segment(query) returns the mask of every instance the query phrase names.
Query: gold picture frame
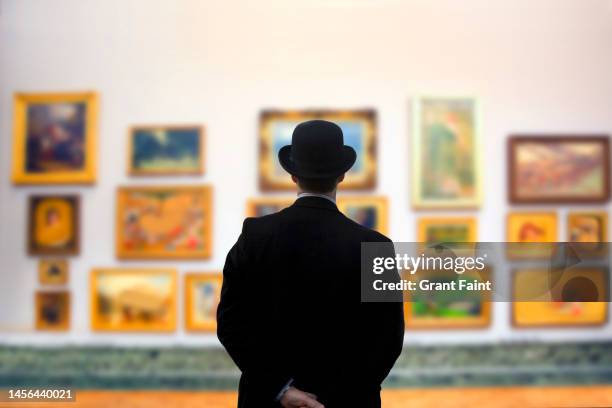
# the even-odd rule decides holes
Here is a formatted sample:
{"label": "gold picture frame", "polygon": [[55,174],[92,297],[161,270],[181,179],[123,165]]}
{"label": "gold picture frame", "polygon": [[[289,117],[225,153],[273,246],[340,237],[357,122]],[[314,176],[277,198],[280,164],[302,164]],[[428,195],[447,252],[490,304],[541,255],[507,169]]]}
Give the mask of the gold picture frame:
{"label": "gold picture frame", "polygon": [[223,276],[221,272],[216,273],[210,272],[204,272],[202,273],[188,273],[185,277],[184,294],[185,292],[185,328],[189,331],[196,331],[215,332],[217,327],[216,316],[216,311],[220,298]]}
{"label": "gold picture frame", "polygon": [[35,329],[43,331],[68,331],[70,327],[71,314],[70,311],[70,293],[67,291],[37,291],[35,294]]}
{"label": "gold picture frame", "polygon": [[366,227],[377,231],[386,236],[389,230],[389,221],[388,198],[381,196],[342,196],[337,199],[337,206],[339,210],[349,218]]}
{"label": "gold picture frame", "polygon": [[61,256],[78,255],[80,251],[80,197],[76,195],[35,195],[29,197],[28,210],[28,232],[27,241],[28,255],[52,255]]}
{"label": "gold picture frame", "polygon": [[290,206],[295,202],[295,198],[262,197],[260,198],[248,198],[246,205],[246,217],[258,217],[275,213]]}
{"label": "gold picture frame", "polygon": [[40,285],[65,285],[68,281],[68,261],[65,259],[42,259],[39,262],[38,272],[39,280]]}
{"label": "gold picture frame", "polygon": [[[127,157],[128,175],[133,176],[167,176],[190,175],[204,175],[205,159],[205,128],[201,125],[151,125],[141,126],[131,126],[128,133],[128,153]],[[186,139],[182,144],[175,146],[174,155],[180,150],[183,154],[178,158],[164,157],[163,147],[172,144],[173,139]],[[138,144],[136,138],[142,139]],[[157,148],[157,152],[151,151]],[[137,157],[142,158],[137,161]]]}
{"label": "gold picture frame", "polygon": [[181,186],[157,186],[119,187],[117,192],[116,233],[116,252],[119,259],[205,259],[212,256],[212,225],[213,221],[212,196],[212,187],[207,185],[183,185]]}
{"label": "gold picture frame", "polygon": [[98,98],[96,92],[76,92],[72,93],[17,93],[14,97],[14,127],[12,179],[15,184],[89,184],[95,182],[96,177],[97,121]]}
{"label": "gold picture frame", "polygon": [[477,221],[476,217],[421,217],[418,222],[417,239],[418,243],[429,243],[433,242],[440,243],[473,243],[477,242]]}
{"label": "gold picture frame", "polygon": [[297,190],[288,173],[282,169],[278,160],[278,151],[284,145],[291,144],[291,135],[295,126],[301,122],[316,119],[321,119],[331,121],[339,125],[343,130],[345,144],[354,147],[357,153],[357,161],[346,174],[345,179],[338,187],[342,190],[373,189],[376,185],[377,171],[377,119],[376,110],[370,109],[338,110],[323,109],[319,110],[263,110],[260,116],[259,131],[260,135],[259,162],[259,186],[262,191],[285,190]]}
{"label": "gold picture frame", "polygon": [[452,209],[479,208],[482,200],[482,188],[481,149],[482,143],[480,134],[479,113],[479,103],[477,99],[469,97],[447,96],[438,97],[422,96],[414,100],[413,107],[412,156],[412,204],[414,209]]}
{"label": "gold picture frame", "polygon": [[176,330],[177,296],[177,271],[170,268],[96,268],[91,271],[90,280],[90,309],[92,330],[97,331],[122,332],[171,332]]}

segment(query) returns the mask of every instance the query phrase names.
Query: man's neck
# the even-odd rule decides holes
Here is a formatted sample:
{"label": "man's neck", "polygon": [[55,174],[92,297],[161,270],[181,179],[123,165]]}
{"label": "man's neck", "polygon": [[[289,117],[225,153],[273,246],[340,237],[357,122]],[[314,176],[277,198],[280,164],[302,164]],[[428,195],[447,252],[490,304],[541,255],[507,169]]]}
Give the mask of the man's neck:
{"label": "man's neck", "polygon": [[336,201],[336,189],[333,190],[333,191],[325,193],[319,193],[300,190],[298,192],[298,197],[307,196],[316,196],[328,199],[333,202],[335,203]]}

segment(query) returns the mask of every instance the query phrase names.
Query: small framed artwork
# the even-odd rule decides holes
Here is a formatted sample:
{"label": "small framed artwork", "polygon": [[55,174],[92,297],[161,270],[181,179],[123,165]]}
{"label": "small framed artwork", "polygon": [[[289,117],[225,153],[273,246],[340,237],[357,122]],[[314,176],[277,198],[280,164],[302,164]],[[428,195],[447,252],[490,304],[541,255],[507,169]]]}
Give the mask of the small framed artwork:
{"label": "small framed artwork", "polygon": [[508,161],[509,189],[509,200],[513,203],[600,203],[608,201],[610,196],[610,141],[608,136],[529,136],[522,135],[509,137],[509,157]]}
{"label": "small framed artwork", "polygon": [[223,277],[221,273],[191,273],[186,275],[185,280],[185,307],[186,329],[190,331],[216,331],[217,324],[216,317],[217,309],[220,299]]}
{"label": "small framed artwork", "polygon": [[154,187],[127,187],[119,188],[117,198],[116,253],[120,259],[204,259],[212,256],[212,188],[208,186],[156,186]]}
{"label": "small framed artwork", "polygon": [[291,144],[293,130],[300,122],[316,119],[330,120],[340,126],[343,132],[345,145],[353,147],[357,153],[357,160],[351,169],[346,173],[345,180],[339,185],[339,189],[371,189],[375,187],[377,171],[376,163],[377,135],[376,111],[369,109],[363,110],[316,110],[282,111],[264,110],[260,116],[259,184],[262,191],[278,190],[296,190],[296,186],[292,181],[290,176],[281,166],[278,160],[278,153],[282,146]]}
{"label": "small framed artwork", "polygon": [[553,212],[518,212],[508,214],[507,221],[507,256],[512,259],[529,258],[546,258],[552,254],[553,246],[545,243],[552,243],[558,241],[557,228],[557,214]]}
{"label": "small framed artwork", "polygon": [[294,198],[252,198],[247,201],[247,206],[246,213],[247,217],[259,217],[275,213],[279,211],[292,205],[295,200]]}
{"label": "small framed artwork", "polygon": [[550,272],[546,269],[518,269],[513,274],[513,288],[512,321],[514,326],[522,328],[560,326],[592,326],[606,324],[608,317],[608,291],[609,279],[607,270],[602,268],[577,268],[565,270],[561,273]]}
{"label": "small framed artwork", "polygon": [[[406,292],[404,307],[406,329],[473,329],[484,328],[490,325],[491,319],[491,303],[490,299],[491,293],[487,291],[467,290],[412,290]],[[447,283],[461,279],[472,281],[484,282],[491,279],[491,269],[478,272],[466,272],[461,275],[447,272],[423,271],[408,278],[417,282],[422,279],[428,279],[428,284]]]}
{"label": "small framed artwork", "polygon": [[80,230],[79,224],[80,214],[80,200],[78,195],[49,195],[47,196],[31,196],[29,200],[28,227],[28,251],[30,255],[75,255],[79,254]]}
{"label": "small framed artwork", "polygon": [[477,222],[475,217],[422,217],[418,223],[418,235],[417,233],[418,242],[425,243],[472,243],[477,242]]}
{"label": "small framed artwork", "polygon": [[569,242],[597,243],[607,242],[608,238],[608,213],[605,211],[591,211],[589,212],[572,212],[568,214],[567,221],[567,231],[568,235],[567,240]]}
{"label": "small framed artwork", "polygon": [[15,111],[14,115],[13,180],[15,184],[71,184],[94,183],[96,175],[96,145],[97,95],[92,92],[76,93],[28,94],[19,93],[14,96]]}
{"label": "small framed artwork", "polygon": [[337,203],[338,209],[349,218],[363,226],[377,231],[383,234],[388,234],[388,202],[386,197],[374,196],[345,196],[338,198]]}
{"label": "small framed artwork", "polygon": [[94,269],[91,273],[90,299],[91,303],[90,309],[92,329],[98,331],[134,331],[151,332],[174,331],[176,327],[176,271],[172,269],[147,269],[117,268],[115,269]]}
{"label": "small framed artwork", "polygon": [[68,281],[68,261],[64,259],[44,259],[39,262],[39,283],[43,285],[65,285]]}
{"label": "small framed artwork", "polygon": [[412,191],[412,201],[416,209],[476,208],[480,205],[482,193],[482,180],[480,163],[481,157],[480,149],[481,145],[478,124],[478,104],[475,99],[462,97],[423,97],[415,100],[413,107],[414,118],[413,122],[412,153],[413,168]]}
{"label": "small framed artwork", "polygon": [[66,291],[50,292],[38,291],[35,295],[35,307],[36,313],[35,326],[37,330],[61,331],[65,331],[69,330],[70,324],[70,293]]}
{"label": "small framed artwork", "polygon": [[137,126],[131,128],[129,133],[128,166],[130,176],[185,175],[199,175],[204,173],[204,130],[202,126]]}

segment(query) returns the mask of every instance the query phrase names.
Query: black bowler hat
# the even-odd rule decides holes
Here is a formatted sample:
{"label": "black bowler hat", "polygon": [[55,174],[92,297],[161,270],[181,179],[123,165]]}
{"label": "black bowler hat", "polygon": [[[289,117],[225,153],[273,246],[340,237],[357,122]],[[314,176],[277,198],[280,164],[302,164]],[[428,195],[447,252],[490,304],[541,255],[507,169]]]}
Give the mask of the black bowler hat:
{"label": "black bowler hat", "polygon": [[279,162],[287,172],[295,176],[310,179],[337,177],[349,170],[356,161],[356,152],[352,147],[344,145],[342,129],[334,123],[322,120],[311,120],[299,124],[293,131],[291,145],[283,146],[278,153]]}

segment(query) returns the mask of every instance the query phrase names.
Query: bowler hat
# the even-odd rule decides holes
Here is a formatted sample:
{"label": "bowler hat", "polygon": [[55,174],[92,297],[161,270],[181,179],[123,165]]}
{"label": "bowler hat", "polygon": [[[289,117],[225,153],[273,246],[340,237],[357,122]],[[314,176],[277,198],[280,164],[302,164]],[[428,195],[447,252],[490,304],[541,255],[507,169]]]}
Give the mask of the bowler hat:
{"label": "bowler hat", "polygon": [[279,151],[278,156],[281,166],[289,173],[295,176],[310,179],[337,177],[349,170],[356,161],[356,152],[352,147],[344,145],[343,133],[340,127],[334,123],[322,120],[311,120],[298,124],[292,133],[292,144],[284,146]]}

